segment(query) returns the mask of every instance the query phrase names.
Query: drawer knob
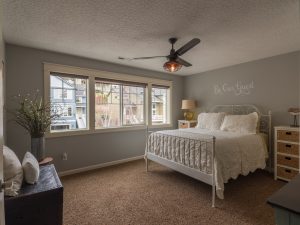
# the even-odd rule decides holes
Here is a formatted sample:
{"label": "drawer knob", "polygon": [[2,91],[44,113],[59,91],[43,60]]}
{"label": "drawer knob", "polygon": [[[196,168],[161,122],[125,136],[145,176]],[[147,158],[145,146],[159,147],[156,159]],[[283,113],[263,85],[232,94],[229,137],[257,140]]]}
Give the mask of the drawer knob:
{"label": "drawer knob", "polygon": [[286,135],[291,135],[291,132],[286,132]]}
{"label": "drawer knob", "polygon": [[286,160],[291,160],[291,157],[285,157]]}
{"label": "drawer knob", "polygon": [[285,169],[285,172],[290,173],[291,173],[291,170],[289,169]]}
{"label": "drawer knob", "polygon": [[286,148],[291,148],[292,146],[290,144],[286,144]]}

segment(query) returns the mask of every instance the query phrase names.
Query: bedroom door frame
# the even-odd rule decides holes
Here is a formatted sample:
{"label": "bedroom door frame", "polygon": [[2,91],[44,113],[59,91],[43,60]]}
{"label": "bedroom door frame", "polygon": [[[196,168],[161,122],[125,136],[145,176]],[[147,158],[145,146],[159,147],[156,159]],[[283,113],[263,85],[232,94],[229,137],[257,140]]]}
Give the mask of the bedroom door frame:
{"label": "bedroom door frame", "polygon": [[4,87],[3,83],[4,75],[4,62],[1,62],[0,69],[0,225],[5,225],[5,218],[4,199],[4,191],[2,190],[3,180],[3,145],[4,141],[3,128],[3,124],[4,122],[3,117],[4,95]]}

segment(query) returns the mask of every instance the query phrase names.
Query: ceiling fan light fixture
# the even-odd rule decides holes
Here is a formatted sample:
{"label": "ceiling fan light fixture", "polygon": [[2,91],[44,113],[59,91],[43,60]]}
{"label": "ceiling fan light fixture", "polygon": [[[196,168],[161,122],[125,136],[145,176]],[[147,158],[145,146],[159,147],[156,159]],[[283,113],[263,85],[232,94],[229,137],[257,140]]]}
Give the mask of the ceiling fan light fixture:
{"label": "ceiling fan light fixture", "polygon": [[169,72],[175,72],[181,69],[182,65],[174,61],[170,60],[171,61],[167,61],[163,66],[164,70],[168,71]]}

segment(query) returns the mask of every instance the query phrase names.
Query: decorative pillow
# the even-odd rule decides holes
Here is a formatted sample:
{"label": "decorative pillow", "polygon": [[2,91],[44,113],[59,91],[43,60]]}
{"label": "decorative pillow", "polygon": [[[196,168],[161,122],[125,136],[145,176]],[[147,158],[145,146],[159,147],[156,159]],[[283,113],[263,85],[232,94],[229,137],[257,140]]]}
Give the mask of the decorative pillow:
{"label": "decorative pillow", "polygon": [[257,129],[258,119],[258,114],[255,112],[254,112],[247,115],[226,115],[222,124],[221,129],[223,131],[227,131],[245,133],[254,134],[257,132],[256,127]]}
{"label": "decorative pillow", "polygon": [[36,159],[30,152],[26,152],[26,153],[24,156],[24,158],[22,164],[24,175],[25,181],[30,184],[33,184],[37,182],[39,177],[39,171],[40,173],[38,161]]}
{"label": "decorative pillow", "polygon": [[3,160],[4,182],[8,183],[10,187],[6,187],[4,190],[5,195],[8,196],[16,196],[22,185],[23,179],[23,173],[22,166],[19,160],[16,155],[11,149],[6,146],[3,146]]}
{"label": "decorative pillow", "polygon": [[225,117],[226,113],[222,112],[218,113],[200,113],[198,117],[198,121],[197,128],[212,130],[219,130],[223,121],[224,117]]}

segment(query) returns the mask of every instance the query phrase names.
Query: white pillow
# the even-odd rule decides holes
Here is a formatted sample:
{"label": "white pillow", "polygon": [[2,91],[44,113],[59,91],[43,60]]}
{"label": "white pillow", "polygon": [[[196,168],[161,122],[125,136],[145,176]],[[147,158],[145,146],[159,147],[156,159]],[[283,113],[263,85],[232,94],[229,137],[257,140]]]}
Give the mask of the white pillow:
{"label": "white pillow", "polygon": [[13,185],[10,185],[4,189],[4,192],[6,196],[16,196],[22,185],[23,179],[23,173],[22,166],[19,160],[16,155],[11,149],[6,146],[3,146],[3,160],[4,182],[8,182],[6,183],[11,184]]}
{"label": "white pillow", "polygon": [[24,175],[25,181],[30,184],[33,184],[37,182],[39,177],[39,171],[40,173],[38,161],[36,159],[30,152],[26,152],[26,153],[24,156],[22,164]]}
{"label": "white pillow", "polygon": [[201,113],[198,115],[198,119],[197,128],[212,130],[219,130],[223,121],[224,118],[226,114],[223,112],[219,112],[221,113]]}
{"label": "white pillow", "polygon": [[258,116],[259,115],[255,112],[254,112],[247,115],[226,115],[222,124],[221,129],[223,131],[227,131],[243,133],[254,134],[257,132]]}

